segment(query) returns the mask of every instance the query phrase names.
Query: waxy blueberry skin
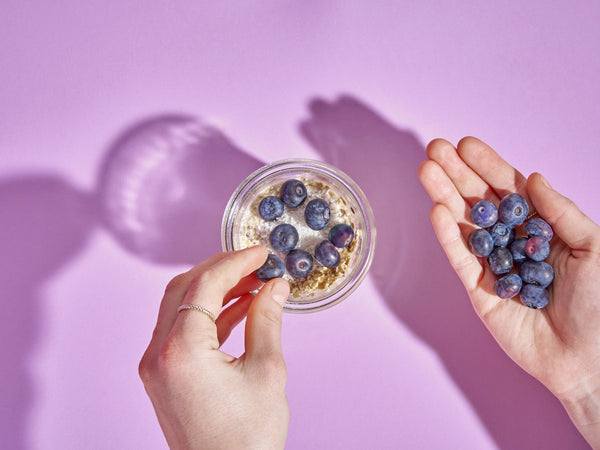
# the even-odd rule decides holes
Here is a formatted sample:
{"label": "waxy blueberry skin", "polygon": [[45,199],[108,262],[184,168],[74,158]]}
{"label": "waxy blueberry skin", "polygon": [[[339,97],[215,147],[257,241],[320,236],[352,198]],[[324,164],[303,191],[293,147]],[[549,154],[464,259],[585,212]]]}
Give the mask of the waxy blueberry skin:
{"label": "waxy blueberry skin", "polygon": [[288,273],[292,276],[296,278],[303,278],[307,276],[312,269],[313,265],[313,257],[307,252],[301,249],[294,249],[287,254],[285,264]]}
{"label": "waxy blueberry skin", "polygon": [[520,298],[522,303],[527,306],[533,309],[540,309],[545,307],[549,302],[549,294],[547,290],[539,286],[532,284],[525,284],[522,288],[520,294]]}
{"label": "waxy blueberry skin", "polygon": [[545,288],[551,284],[554,278],[554,271],[551,265],[543,261],[534,261],[530,260],[523,263],[521,266],[519,273],[524,282],[530,284],[535,284]]}
{"label": "waxy blueberry skin", "polygon": [[494,248],[493,241],[491,236],[487,230],[481,228],[477,228],[471,232],[468,238],[468,242],[471,252],[478,257],[488,257]]}
{"label": "waxy blueberry skin", "polygon": [[326,267],[332,268],[338,266],[340,262],[341,258],[339,253],[334,245],[328,240],[324,240],[318,244],[315,249],[315,259],[322,265]]}
{"label": "waxy blueberry skin", "polygon": [[487,228],[493,225],[497,222],[498,218],[498,210],[495,204],[490,201],[486,200],[480,200],[475,204],[471,210],[470,216],[472,221],[478,226],[483,228]]}
{"label": "waxy blueberry skin", "polygon": [[516,226],[522,224],[526,219],[529,213],[529,207],[525,199],[521,195],[514,193],[505,196],[501,201],[498,208],[498,216],[500,221],[509,226]]}
{"label": "waxy blueberry skin", "polygon": [[285,272],[285,266],[283,261],[277,256],[273,254],[269,254],[267,259],[265,263],[258,269],[255,272],[256,277],[262,282],[266,282],[274,278],[282,277]]}
{"label": "waxy blueberry skin", "polygon": [[540,236],[545,238],[549,241],[553,238],[553,231],[551,226],[544,220],[538,217],[534,217],[527,222],[526,227],[526,232],[529,237]]}
{"label": "waxy blueberry skin", "polygon": [[294,179],[290,179],[283,183],[281,190],[281,198],[284,204],[290,207],[296,207],[301,205],[306,199],[307,195],[307,191],[305,185],[301,181]]}
{"label": "waxy blueberry skin", "polygon": [[512,253],[507,248],[503,247],[496,247],[491,253],[488,257],[488,263],[491,270],[494,274],[498,275],[502,275],[507,273],[511,271],[513,264]]}
{"label": "waxy blueberry skin", "polygon": [[496,280],[494,287],[495,294],[504,299],[511,298],[519,294],[523,284],[521,277],[516,274],[512,273],[501,277]]}
{"label": "waxy blueberry skin", "polygon": [[284,204],[280,198],[273,196],[263,198],[259,204],[259,215],[264,219],[268,221],[273,221],[277,219],[283,215],[284,211]]}
{"label": "waxy blueberry skin", "polygon": [[321,199],[313,199],[306,205],[305,212],[305,219],[307,224],[311,229],[316,230],[321,230],[325,228],[328,224],[330,219],[330,210],[329,206],[327,202]]}
{"label": "waxy blueberry skin", "polygon": [[281,252],[288,252],[296,247],[299,239],[299,234],[295,227],[290,224],[280,224],[271,231],[269,238],[270,243],[274,250]]}

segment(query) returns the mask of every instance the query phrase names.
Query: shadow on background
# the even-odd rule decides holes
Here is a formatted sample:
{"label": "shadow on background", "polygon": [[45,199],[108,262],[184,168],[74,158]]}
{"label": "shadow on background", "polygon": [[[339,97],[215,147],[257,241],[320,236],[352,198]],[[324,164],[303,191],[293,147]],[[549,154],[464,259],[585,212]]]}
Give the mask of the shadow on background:
{"label": "shadow on background", "polygon": [[167,264],[195,264],[213,254],[220,252],[220,225],[225,206],[238,184],[254,171],[264,164],[238,148],[220,131],[187,115],[164,115],[135,124],[119,136],[110,148],[100,170],[98,192],[106,226],[120,243],[130,252],[152,262]]}
{"label": "shadow on background", "polygon": [[429,211],[432,204],[417,178],[417,168],[426,157],[424,148],[413,132],[395,127],[366,105],[349,96],[343,96],[332,103],[316,98],[309,102],[310,117],[300,124],[300,132],[325,160],[347,173],[362,187],[374,210],[377,232],[377,249],[370,273],[391,311],[421,339],[434,349],[457,385],[461,389],[500,448],[522,449],[541,448],[587,448],[586,444],[571,424],[560,404],[547,390],[519,368],[504,354],[475,314],[462,285],[453,271],[437,241],[429,220]]}
{"label": "shadow on background", "polygon": [[88,195],[80,192],[59,176],[46,175],[28,175],[0,180],[0,212],[2,231],[0,235],[0,283],[2,294],[2,311],[0,315],[0,357],[3,369],[0,385],[0,440],[2,448],[17,450],[28,448],[26,436],[29,414],[35,399],[35,394],[29,367],[31,357],[43,328],[44,294],[45,283],[82,250],[96,223],[94,207]]}
{"label": "shadow on background", "polygon": [[103,226],[130,252],[149,262],[165,264],[174,263],[192,265],[221,250],[219,243],[221,217],[226,204],[239,182],[263,164],[238,148],[220,132],[190,116],[180,115],[160,115],[140,122],[128,128],[110,145],[100,171],[97,192],[86,193],[71,185],[60,176],[48,174],[29,174],[0,180],[0,217],[2,229],[0,236],[0,286],[4,308],[0,316],[0,356],[2,363],[2,381],[0,385],[0,447],[15,450],[28,449],[27,436],[29,418],[35,399],[35,389],[29,364],[44,332],[44,285],[83,250],[94,229]]}

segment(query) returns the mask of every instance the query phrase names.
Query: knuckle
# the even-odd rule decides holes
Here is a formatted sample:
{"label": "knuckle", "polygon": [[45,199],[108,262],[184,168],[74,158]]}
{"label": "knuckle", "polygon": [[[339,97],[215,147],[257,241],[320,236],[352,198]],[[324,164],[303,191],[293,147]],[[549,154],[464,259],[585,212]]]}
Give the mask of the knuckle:
{"label": "knuckle", "polygon": [[216,276],[215,270],[214,268],[210,268],[205,270],[198,274],[196,278],[194,283],[196,286],[212,282],[215,280]]}
{"label": "knuckle", "polygon": [[162,379],[168,379],[172,377],[185,359],[185,353],[182,344],[179,339],[173,338],[168,338],[159,351],[157,356],[156,367],[154,371],[153,370],[155,377]]}
{"label": "knuckle", "polygon": [[169,282],[166,287],[165,292],[168,293],[180,290],[185,287],[185,286],[187,282],[187,276],[184,274],[179,274],[169,281]]}
{"label": "knuckle", "polygon": [[151,384],[155,377],[155,367],[154,362],[150,354],[146,352],[140,361],[138,368],[138,374],[142,382],[146,386]]}
{"label": "knuckle", "polygon": [[276,310],[272,308],[261,308],[260,313],[261,318],[268,324],[281,328],[282,322],[282,314],[280,310]]}
{"label": "knuckle", "polygon": [[190,288],[194,291],[199,290],[200,286],[204,286],[214,284],[220,284],[222,276],[219,270],[213,267],[205,270],[197,275],[194,279]]}

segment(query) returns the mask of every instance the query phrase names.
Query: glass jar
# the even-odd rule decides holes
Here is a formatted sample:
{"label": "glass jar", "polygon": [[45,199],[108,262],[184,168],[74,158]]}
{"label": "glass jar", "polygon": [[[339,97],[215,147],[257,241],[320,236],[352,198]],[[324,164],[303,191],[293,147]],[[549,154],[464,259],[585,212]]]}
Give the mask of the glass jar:
{"label": "glass jar", "polygon": [[[366,275],[372,262],[375,248],[376,232],[372,210],[366,197],[357,184],[347,175],[335,167],[317,160],[303,159],[285,159],[263,166],[246,178],[232,195],[227,205],[222,222],[222,246],[224,251],[239,250],[259,243],[268,246],[270,252],[276,254],[285,262],[285,254],[279,254],[272,249],[269,243],[268,235],[275,226],[282,223],[291,223],[298,228],[300,239],[297,246],[314,255],[314,246],[321,240],[328,239],[329,230],[338,223],[346,223],[354,229],[354,240],[347,248],[339,249],[342,263],[334,269],[321,266],[315,259],[313,269],[305,279],[295,279],[287,273],[283,277],[290,281],[291,293],[284,307],[287,312],[299,313],[319,311],[332,306],[347,298],[359,285]],[[304,203],[296,208],[285,207],[284,215],[273,222],[268,222],[261,218],[258,211],[258,205],[261,199],[269,195],[279,196],[281,185],[289,179],[298,179],[306,185],[308,196]],[[314,198],[321,198],[329,203],[331,213],[329,223],[325,229],[316,232],[301,223],[305,205]]]}

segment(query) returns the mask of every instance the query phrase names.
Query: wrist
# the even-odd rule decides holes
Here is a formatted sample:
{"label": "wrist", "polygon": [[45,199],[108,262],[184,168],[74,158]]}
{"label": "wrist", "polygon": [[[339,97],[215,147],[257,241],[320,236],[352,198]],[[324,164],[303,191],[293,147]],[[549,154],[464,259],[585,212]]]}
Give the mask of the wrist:
{"label": "wrist", "polygon": [[600,383],[592,382],[592,380],[586,380],[574,388],[556,395],[574,424],[578,430],[587,441],[593,448],[600,448]]}

